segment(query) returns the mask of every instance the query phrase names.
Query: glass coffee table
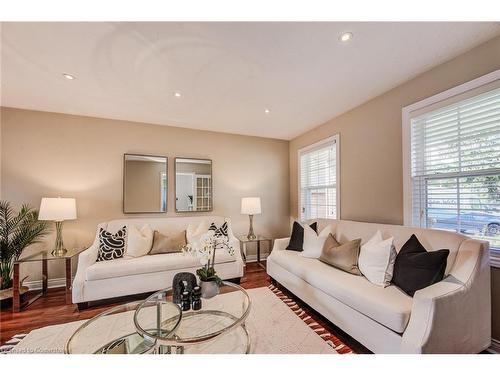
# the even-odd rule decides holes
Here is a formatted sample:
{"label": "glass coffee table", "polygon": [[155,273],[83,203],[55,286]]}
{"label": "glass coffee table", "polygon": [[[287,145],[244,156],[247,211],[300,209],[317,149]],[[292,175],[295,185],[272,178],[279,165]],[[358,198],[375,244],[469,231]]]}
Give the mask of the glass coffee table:
{"label": "glass coffee table", "polygon": [[[158,314],[156,321],[152,320],[148,311],[157,304],[172,303],[172,288],[165,289],[153,294],[138,306],[135,312],[134,321],[138,333],[148,342],[154,342],[154,353],[193,354],[199,353],[208,354],[250,353],[250,337],[246,328],[245,323],[250,311],[251,301],[247,292],[241,286],[228,282],[222,282],[219,294],[209,299],[202,299],[202,308],[198,310],[183,311],[179,322],[176,316]],[[170,333],[170,328],[176,326]]]}
{"label": "glass coffee table", "polygon": [[154,293],[144,301],[132,302],[112,308],[84,322],[67,341],[64,351],[69,354],[145,354],[149,353],[166,354],[241,354],[250,352],[250,337],[245,325],[251,306],[251,301],[247,292],[238,285],[228,282],[222,282],[219,294],[209,299],[202,298],[202,308],[198,310],[181,311],[180,307],[172,302],[173,298],[172,287]]}
{"label": "glass coffee table", "polygon": [[[137,308],[143,301],[129,303],[112,308],[86,321],[74,332],[65,345],[64,352],[68,354],[142,354],[154,352],[155,342],[147,336],[139,335],[136,331],[133,318]],[[145,324],[153,326],[159,316],[163,322],[160,334],[166,337],[176,329],[181,319],[181,309],[173,303],[160,303],[153,306],[144,306],[142,313]]]}

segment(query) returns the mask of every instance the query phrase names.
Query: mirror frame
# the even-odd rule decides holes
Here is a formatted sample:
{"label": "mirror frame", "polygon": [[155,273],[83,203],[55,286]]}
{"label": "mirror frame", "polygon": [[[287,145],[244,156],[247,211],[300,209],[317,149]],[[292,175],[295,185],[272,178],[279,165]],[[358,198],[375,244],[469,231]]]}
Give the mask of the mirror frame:
{"label": "mirror frame", "polygon": [[[176,213],[197,213],[212,212],[214,209],[214,205],[213,182],[213,160],[211,159],[191,157],[175,157],[174,160],[174,205]],[[210,163],[211,197],[211,208],[208,210],[184,211],[179,211],[177,208],[177,183],[176,185],[177,179],[177,159],[199,160],[204,161],[209,161]]]}
{"label": "mirror frame", "polygon": [[[161,155],[138,154],[132,153],[125,153],[123,156],[123,172],[122,176],[123,180],[122,185],[122,210],[124,214],[162,214],[168,212],[168,191],[169,193],[168,180],[169,180],[168,175],[169,168],[168,167],[168,157]],[[126,170],[126,156],[143,156],[150,157],[165,158],[165,171],[167,178],[166,188],[165,193],[165,198],[166,204],[165,211],[144,211],[146,212],[138,211],[126,211],[125,206],[125,192]]]}

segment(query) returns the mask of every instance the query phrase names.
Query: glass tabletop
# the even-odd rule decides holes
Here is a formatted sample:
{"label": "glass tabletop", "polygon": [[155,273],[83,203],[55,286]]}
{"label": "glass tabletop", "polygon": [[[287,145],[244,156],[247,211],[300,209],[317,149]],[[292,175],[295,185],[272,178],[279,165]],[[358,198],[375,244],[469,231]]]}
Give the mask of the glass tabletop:
{"label": "glass tabletop", "polygon": [[245,329],[244,324],[250,310],[251,301],[246,291],[238,285],[228,282],[223,282],[218,295],[208,299],[202,298],[202,306],[200,310],[183,311],[178,325],[174,330],[173,334],[164,334],[164,327],[170,327],[174,325],[175,318],[158,314],[155,322],[148,311],[157,304],[171,303],[173,296],[172,288],[165,289],[152,295],[137,307],[134,318],[137,331],[143,336],[156,341],[158,345],[173,346],[186,346],[204,343],[241,326]]}
{"label": "glass tabletop", "polygon": [[[137,308],[143,301],[129,303],[112,308],[83,323],[73,334],[65,345],[65,353],[72,354],[139,354],[152,352],[155,345],[155,340],[151,339],[149,335],[142,335],[137,332],[134,322],[134,315]],[[163,323],[161,329],[161,335],[167,337],[176,329],[181,317],[181,311],[178,306],[172,303],[163,303],[143,307],[142,316],[147,331],[154,326],[158,315]],[[158,334],[156,328],[154,334]]]}
{"label": "glass tabletop", "polygon": [[15,261],[14,263],[18,263],[33,262],[45,260],[54,260],[71,258],[77,255],[87,249],[89,247],[80,247],[68,249],[66,253],[62,255],[58,256],[52,254],[51,251],[41,251],[25,257],[23,257]]}
{"label": "glass tabletop", "polygon": [[238,238],[237,239],[242,242],[247,242],[266,241],[271,241],[271,238],[266,237],[261,235],[257,235],[255,239],[248,239],[247,235],[241,235],[236,237]]}

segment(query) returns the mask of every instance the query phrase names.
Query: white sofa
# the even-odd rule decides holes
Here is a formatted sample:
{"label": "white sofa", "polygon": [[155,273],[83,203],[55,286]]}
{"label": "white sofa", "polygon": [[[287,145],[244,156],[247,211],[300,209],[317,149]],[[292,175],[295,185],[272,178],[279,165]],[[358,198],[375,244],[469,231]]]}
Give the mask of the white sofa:
{"label": "white sofa", "polygon": [[[176,234],[186,229],[190,223],[196,225],[205,220],[209,223],[215,223],[220,226],[227,218],[216,216],[197,216],[192,217],[148,218],[119,219],[99,224],[94,242],[91,246],[79,255],[77,271],[72,286],[72,301],[81,305],[86,302],[127,295],[156,291],[171,286],[174,275],[179,272],[195,272],[201,265],[198,258],[180,253],[175,253],[151,255],[135,258],[123,258],[110,261],[96,262],[98,251],[98,237],[99,227],[114,233],[125,225],[134,225],[140,229],[146,222],[153,229],[167,235]],[[230,225],[228,231],[229,240],[235,251],[231,257],[226,250],[219,250],[216,254],[216,271],[222,279],[234,279],[243,276],[243,262],[240,251],[239,242],[232,232]]]}
{"label": "white sofa", "polygon": [[489,247],[487,242],[475,240],[453,232],[339,220],[318,220],[319,229],[332,224],[332,232],[340,242],[361,238],[364,243],[380,228],[385,239],[393,235],[397,252],[414,232],[422,244],[430,251],[445,248],[450,250],[444,280],[416,292],[413,299],[393,285],[385,288],[372,284],[366,278],[347,273],[325,264],[318,260],[301,257],[299,252],[285,250],[288,244],[289,238],[276,240],[271,254],[267,259],[267,272],[271,277],[358,341],[375,353],[477,353],[489,347],[491,340],[491,309]]}

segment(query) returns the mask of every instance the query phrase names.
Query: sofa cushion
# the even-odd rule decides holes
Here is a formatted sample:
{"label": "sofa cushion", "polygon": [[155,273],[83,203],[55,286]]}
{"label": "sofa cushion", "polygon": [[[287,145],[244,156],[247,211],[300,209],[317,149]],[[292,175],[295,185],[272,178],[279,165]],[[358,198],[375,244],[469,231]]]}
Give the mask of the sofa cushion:
{"label": "sofa cushion", "polygon": [[[86,280],[98,280],[139,274],[143,274],[159,272],[178,269],[193,268],[197,268],[201,267],[200,259],[192,256],[181,253],[171,253],[167,254],[148,255],[137,258],[131,258],[127,259],[123,258],[105,262],[97,262],[86,269]],[[235,256],[231,256],[227,251],[221,251],[216,253],[215,263],[218,264],[232,262],[236,261]]]}
{"label": "sofa cushion", "polygon": [[399,333],[404,332],[410,317],[412,305],[412,299],[396,287],[392,285],[385,288],[372,284],[362,276],[353,275],[325,264],[317,259],[303,258],[298,252],[283,250],[272,251],[270,256],[271,260],[315,287],[334,298],[383,325]]}
{"label": "sofa cushion", "polygon": [[342,244],[338,243],[331,233],[330,233],[324,245],[321,255],[319,259],[323,262],[346,272],[356,275],[362,275],[358,267],[358,258],[360,249],[361,239],[356,239]]}
{"label": "sofa cushion", "polygon": [[399,287],[410,296],[414,295],[416,291],[427,287],[442,280],[444,276],[449,250],[445,249],[429,252],[424,248],[415,235],[412,235],[408,241],[403,246],[396,258],[394,269],[394,278],[393,283]]}
{"label": "sofa cushion", "polygon": [[164,235],[158,231],[154,231],[154,235],[152,247],[149,253],[151,255],[181,252],[181,248],[187,244],[186,239],[186,231],[181,232],[176,235]]}
{"label": "sofa cushion", "polygon": [[[289,243],[286,249],[289,250],[299,251],[303,251],[304,232],[304,228],[301,224],[296,221],[294,221],[291,234]],[[317,224],[318,223],[314,222],[309,225],[315,232],[317,232]]]}
{"label": "sofa cushion", "polygon": [[114,233],[108,231],[103,228],[99,228],[99,245],[97,258],[95,262],[109,261],[114,259],[118,259],[123,257],[125,250],[126,246],[127,232],[127,227],[125,226],[119,230]]}

